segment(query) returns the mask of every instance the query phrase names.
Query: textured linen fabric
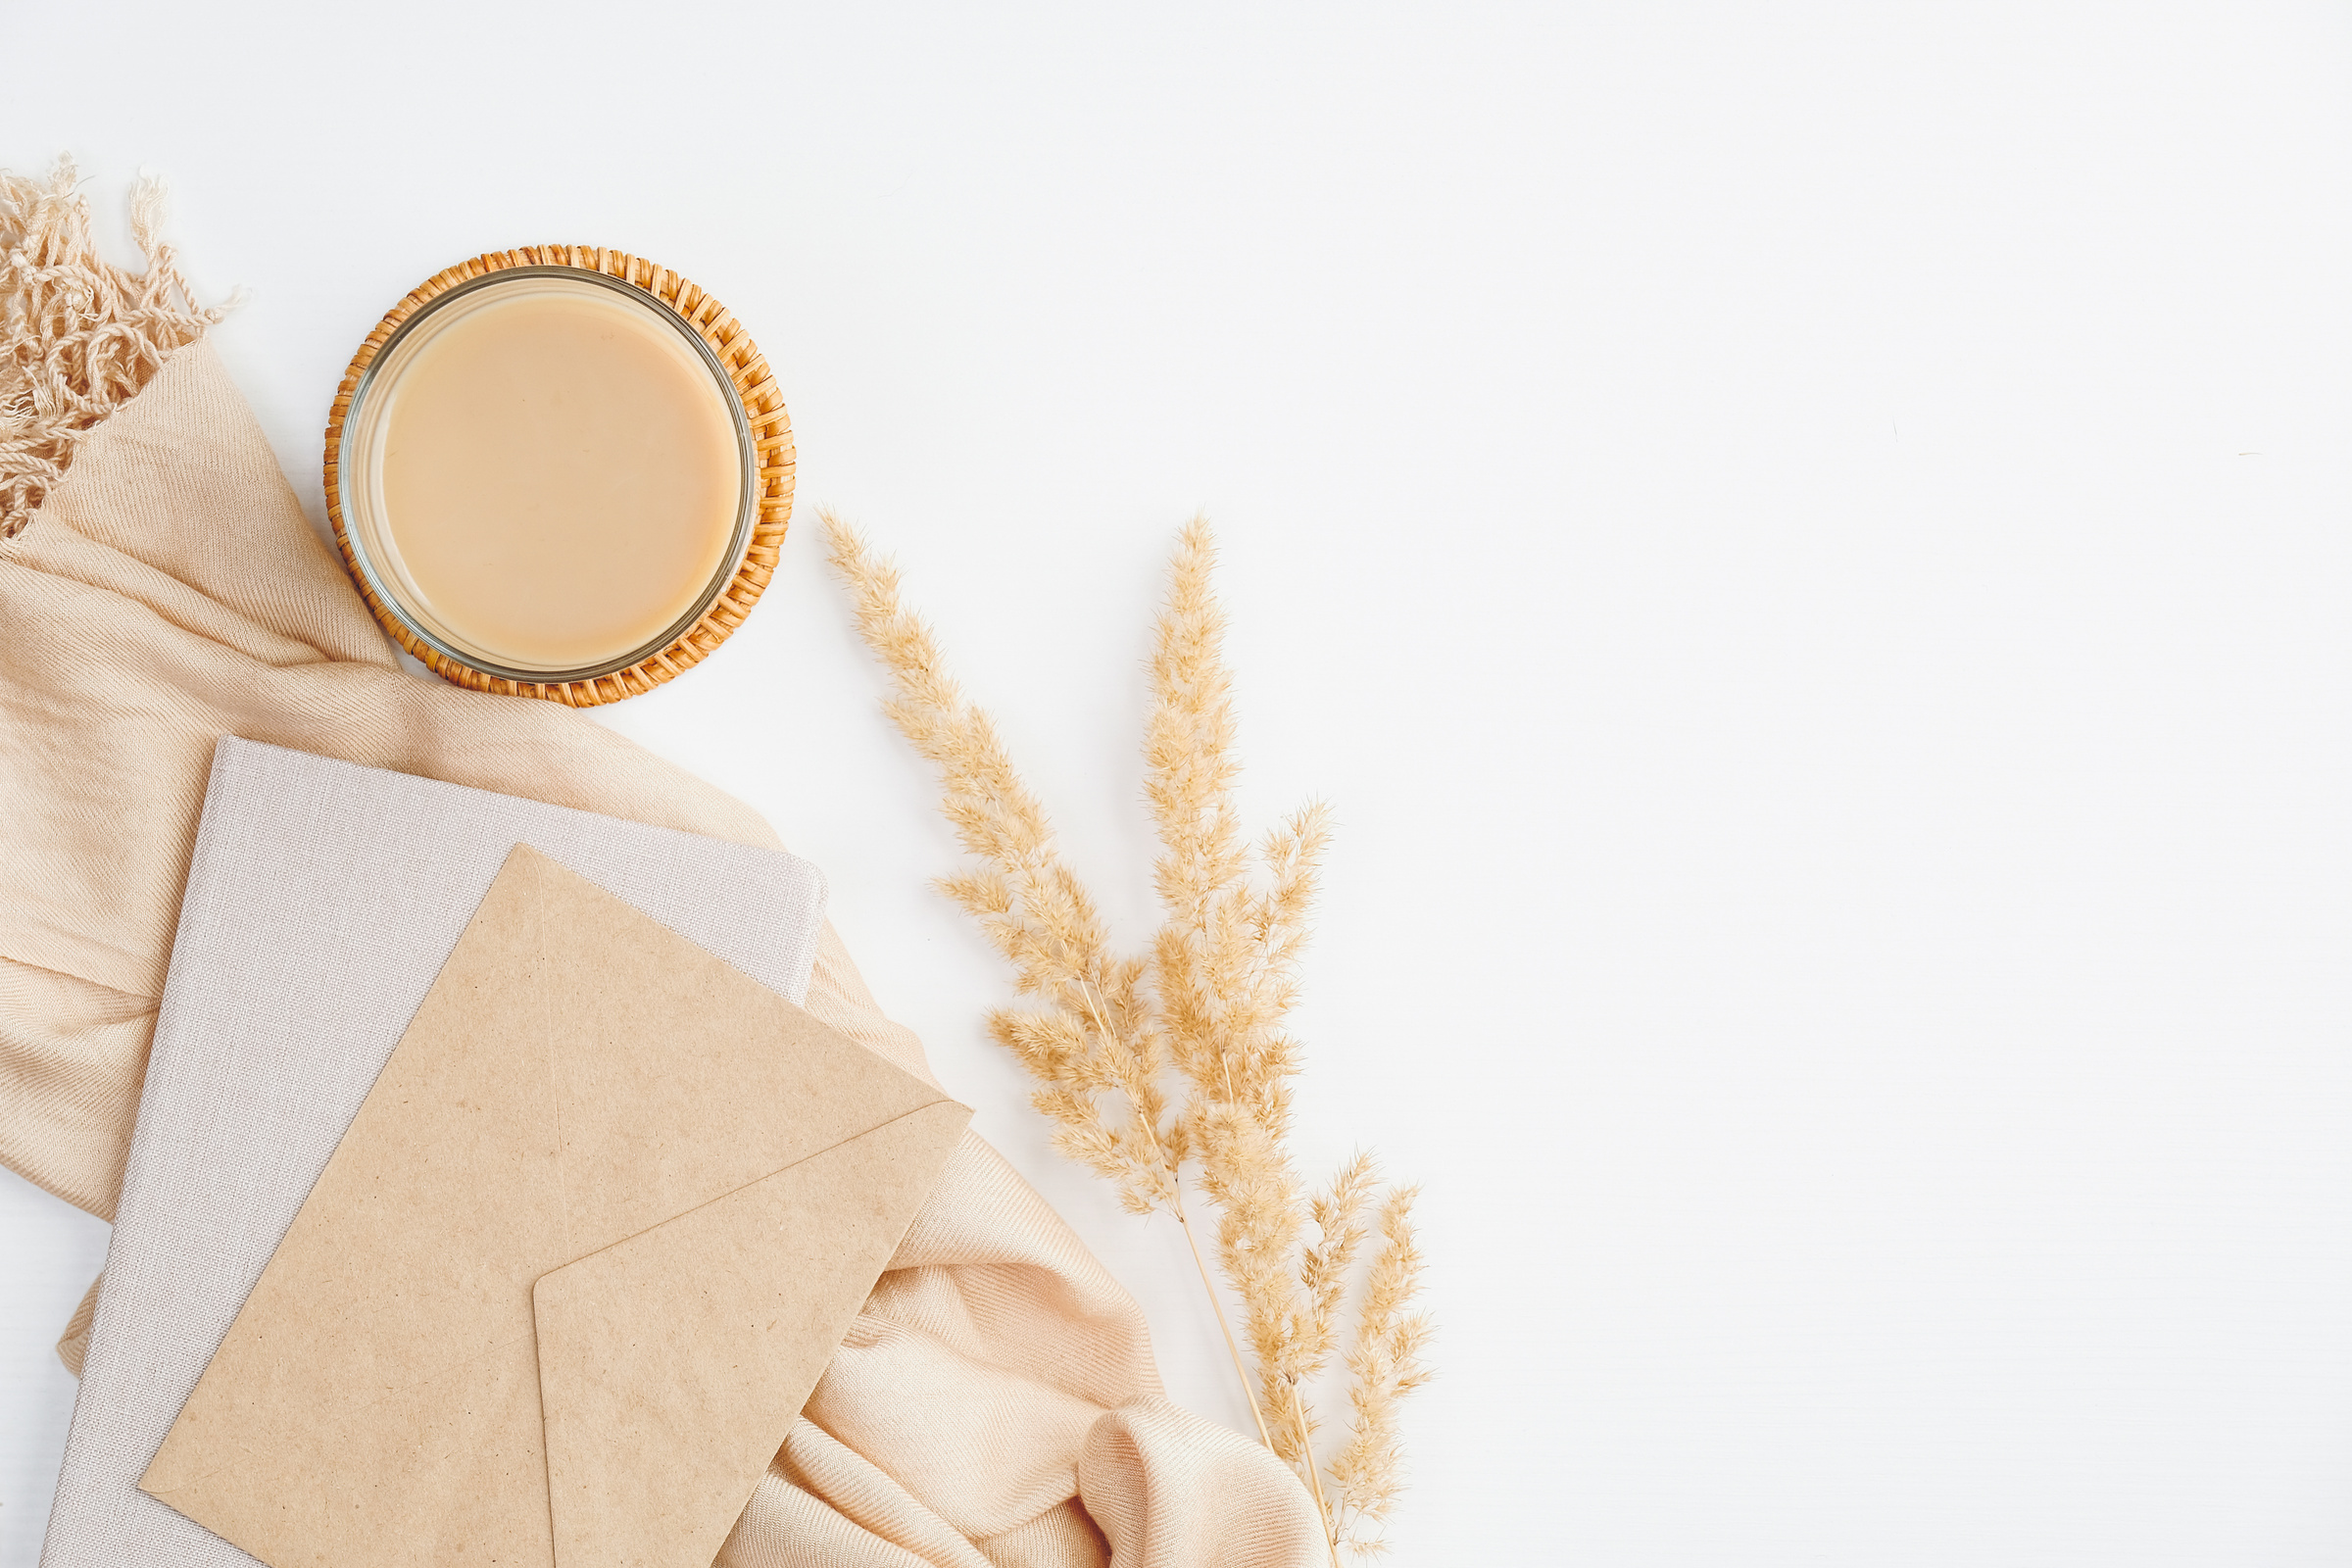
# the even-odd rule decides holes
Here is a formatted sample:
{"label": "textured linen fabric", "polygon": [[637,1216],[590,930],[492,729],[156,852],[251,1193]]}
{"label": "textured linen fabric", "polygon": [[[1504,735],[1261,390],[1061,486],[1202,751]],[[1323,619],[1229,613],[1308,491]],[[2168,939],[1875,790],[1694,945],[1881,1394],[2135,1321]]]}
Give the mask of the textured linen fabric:
{"label": "textured linen fabric", "polygon": [[249,1568],[251,1557],[137,1489],[141,1477],[514,845],[528,842],[785,997],[805,999],[822,918],[823,881],[812,865],[783,854],[230,739],[219,743],[179,915],[95,1319],[41,1561],[43,1568]]}
{"label": "textured linen fabric", "polygon": [[[113,1217],[214,745],[223,734],[763,848],[778,842],[755,811],[600,726],[550,703],[475,694],[405,674],[330,553],[310,529],[256,422],[208,343],[176,350],[148,386],[80,442],[72,466],[23,533],[0,543],[0,1162],[91,1212]],[[1276,1459],[1162,1400],[1140,1311],[1034,1192],[978,1141],[967,1142],[806,1409],[720,1560],[746,1568],[792,1564],[1317,1563],[1327,1559],[1310,1500]],[[856,1040],[928,1078],[918,1042],[882,1015],[829,926],[820,933],[806,1005]],[[1093,1442],[1098,1431],[1150,1435],[1125,1444]]]}

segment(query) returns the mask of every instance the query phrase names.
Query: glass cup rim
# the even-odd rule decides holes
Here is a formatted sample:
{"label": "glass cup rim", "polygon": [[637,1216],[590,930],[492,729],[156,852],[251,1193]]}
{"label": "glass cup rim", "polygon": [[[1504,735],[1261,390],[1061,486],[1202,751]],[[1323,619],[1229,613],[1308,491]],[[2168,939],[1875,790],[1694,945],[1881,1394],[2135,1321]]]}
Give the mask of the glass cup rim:
{"label": "glass cup rim", "polygon": [[392,332],[360,374],[340,423],[347,432],[362,428],[362,414],[380,371],[404,341],[451,303],[501,285],[547,277],[581,281],[604,287],[662,319],[690,343],[721,393],[735,436],[738,464],[738,499],[734,527],[719,568],[691,606],[664,630],[639,647],[596,663],[561,669],[530,669],[501,664],[454,643],[422,617],[392,577],[369,553],[364,517],[388,530],[389,520],[376,515],[366,474],[347,462],[337,465],[335,499],[346,522],[344,533],[354,561],[375,598],[416,639],[468,669],[522,685],[553,685],[591,680],[633,667],[676,643],[707,614],[740,570],[751,541],[757,514],[758,450],[741,393],[713,348],[680,313],[650,291],[597,270],[555,264],[533,264],[503,269],[453,286],[422,304]]}

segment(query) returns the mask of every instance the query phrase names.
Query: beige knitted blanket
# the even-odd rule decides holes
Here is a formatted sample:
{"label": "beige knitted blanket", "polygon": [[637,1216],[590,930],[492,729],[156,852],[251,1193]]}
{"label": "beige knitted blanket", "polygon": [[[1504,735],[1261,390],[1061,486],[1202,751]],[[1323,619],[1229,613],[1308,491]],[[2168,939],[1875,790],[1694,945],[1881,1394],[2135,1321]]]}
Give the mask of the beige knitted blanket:
{"label": "beige knitted blanket", "polygon": [[[747,807],[570,710],[542,702],[478,695],[405,673],[331,554],[310,528],[251,412],[203,336],[213,315],[193,308],[155,233],[155,192],[134,192],[134,229],[152,264],[135,275],[98,260],[68,170],[46,183],[0,175],[0,1162],[95,1215],[113,1213],[210,758],[222,734],[723,838],[773,847],[770,827]],[[969,1138],[786,1440],[719,1560],[727,1564],[881,1568],[1077,1565],[1311,1564],[1328,1560],[1311,1505],[1294,1477],[1258,1445],[1176,1408],[1161,1396],[1140,1308],[999,1155]],[[826,929],[809,993],[809,1009],[889,1058],[928,1077],[918,1041],[880,1013],[836,935]],[[76,1370],[96,1285],[59,1349]]]}

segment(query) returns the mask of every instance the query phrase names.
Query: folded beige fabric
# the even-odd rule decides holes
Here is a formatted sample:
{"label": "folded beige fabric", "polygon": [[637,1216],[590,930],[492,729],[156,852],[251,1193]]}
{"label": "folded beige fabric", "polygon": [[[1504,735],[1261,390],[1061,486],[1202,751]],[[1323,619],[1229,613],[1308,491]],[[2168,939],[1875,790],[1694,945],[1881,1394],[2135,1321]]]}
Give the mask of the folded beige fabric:
{"label": "folded beige fabric", "polygon": [[[581,716],[552,704],[473,694],[406,673],[298,504],[151,236],[152,209],[133,209],[155,266],[137,277],[97,263],[68,174],[53,182],[0,181],[0,1162],[94,1214],[112,1215],[214,742],[225,734],[755,845],[778,842],[757,812]],[[1327,1560],[1312,1507],[1295,1479],[1259,1446],[1177,1409],[1161,1396],[1140,1309],[1003,1159],[974,1138],[961,1148],[784,1445],[720,1560],[734,1565],[1073,1565],[1311,1564]],[[828,926],[808,993],[809,1009],[889,1058],[928,1077],[918,1041],[883,1016]]]}

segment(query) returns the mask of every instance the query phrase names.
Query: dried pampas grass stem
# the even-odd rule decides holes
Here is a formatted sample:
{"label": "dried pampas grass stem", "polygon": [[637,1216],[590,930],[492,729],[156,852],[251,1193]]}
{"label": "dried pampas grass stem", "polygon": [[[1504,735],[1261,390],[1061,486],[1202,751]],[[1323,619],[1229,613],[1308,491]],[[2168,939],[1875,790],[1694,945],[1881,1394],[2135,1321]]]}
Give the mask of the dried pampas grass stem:
{"label": "dried pampas grass stem", "polygon": [[[1105,1177],[1132,1213],[1168,1212],[1182,1227],[1262,1440],[1298,1473],[1321,1516],[1335,1565],[1343,1549],[1374,1554],[1402,1483],[1397,1402],[1427,1380],[1428,1315],[1413,1308],[1423,1269],[1410,1219],[1414,1188],[1386,1190],[1371,1155],[1355,1154],[1319,1193],[1307,1193],[1286,1148],[1300,1045],[1286,1031],[1330,831],[1327,808],[1310,804],[1246,850],[1233,806],[1236,722],[1222,649],[1225,617],[1211,590],[1214,541],[1199,519],[1181,533],[1150,661],[1145,793],[1162,846],[1152,873],[1165,920],[1143,955],[1114,955],[1092,897],[1059,857],[1043,808],[1018,777],[992,724],[947,674],[930,628],[899,604],[900,573],[836,517],[824,514],[834,564],[850,592],[860,633],[895,679],[884,710],[942,777],[942,809],[976,863],[941,883],[1011,964],[1019,1005],[992,1009],[987,1028],[1036,1079],[1031,1101],[1052,1125],[1057,1149]],[[1339,1354],[1348,1377],[1348,1432],[1326,1460],[1309,1390]],[[1201,1245],[1202,1228],[1243,1315],[1238,1337]],[[1187,1207],[1188,1187],[1214,1208],[1213,1224]]]}

